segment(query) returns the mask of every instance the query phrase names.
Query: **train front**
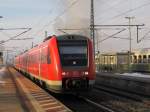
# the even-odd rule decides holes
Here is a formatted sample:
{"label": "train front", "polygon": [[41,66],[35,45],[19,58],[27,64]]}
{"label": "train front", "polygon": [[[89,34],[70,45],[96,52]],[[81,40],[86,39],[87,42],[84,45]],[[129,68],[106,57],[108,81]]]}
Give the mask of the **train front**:
{"label": "train front", "polygon": [[65,35],[63,36],[59,36],[57,39],[59,52],[61,64],[62,70],[61,75],[62,73],[62,85],[63,91],[72,91],[79,92],[89,90],[91,89],[95,81],[95,67],[93,53],[92,42],[87,38],[83,36],[75,35]]}

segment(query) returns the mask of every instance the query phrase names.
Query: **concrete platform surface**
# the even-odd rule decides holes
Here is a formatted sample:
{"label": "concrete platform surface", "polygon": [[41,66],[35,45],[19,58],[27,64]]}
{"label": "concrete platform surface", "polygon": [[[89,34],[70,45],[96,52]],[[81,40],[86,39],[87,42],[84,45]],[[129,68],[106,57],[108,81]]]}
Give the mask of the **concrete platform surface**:
{"label": "concrete platform surface", "polygon": [[0,112],[23,112],[26,110],[23,107],[18,95],[17,91],[16,86],[13,81],[12,78],[9,73],[5,67],[4,67],[0,69]]}
{"label": "concrete platform surface", "polygon": [[16,69],[3,67],[0,70],[0,112],[70,112],[72,111],[48,93],[35,84],[31,81],[25,77],[15,70]]}

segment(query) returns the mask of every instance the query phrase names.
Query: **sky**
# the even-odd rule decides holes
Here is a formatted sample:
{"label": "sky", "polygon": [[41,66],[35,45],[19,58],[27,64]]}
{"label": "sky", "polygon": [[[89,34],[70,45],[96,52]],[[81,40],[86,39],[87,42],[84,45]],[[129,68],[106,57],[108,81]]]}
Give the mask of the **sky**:
{"label": "sky", "polygon": [[[80,28],[83,30],[70,30],[65,32],[69,33],[73,33],[85,35],[90,38],[90,33],[89,29],[90,23],[90,0],[0,0],[0,16],[4,17],[0,19],[0,28],[32,28],[32,30],[21,36],[16,38],[34,38],[29,40],[22,40],[16,41],[12,40],[8,42],[3,45],[6,49],[10,47],[19,47],[15,49],[18,53],[26,49],[30,49],[32,44],[40,44],[45,37],[45,31],[47,31],[49,35],[57,35],[64,34],[57,29],[67,29]],[[145,24],[145,26],[140,28],[139,33],[139,38],[145,38],[139,43],[136,42],[136,28],[131,26],[132,40],[132,49],[150,48],[150,41],[148,38],[150,35],[149,33],[150,29],[150,13],[148,13],[150,9],[150,0],[94,0],[95,25],[99,25],[124,24],[129,24],[127,19],[124,18],[128,16],[135,18],[131,20],[131,24],[136,24],[138,25]],[[97,27],[96,34],[95,39],[96,37],[96,51],[104,52],[108,52],[125,51],[129,50],[129,32],[128,27],[110,27]],[[0,31],[0,41],[5,40],[18,34],[25,30],[8,30],[6,31]],[[121,38],[113,38],[105,39],[114,34],[122,30],[122,28],[126,30],[114,36]]]}

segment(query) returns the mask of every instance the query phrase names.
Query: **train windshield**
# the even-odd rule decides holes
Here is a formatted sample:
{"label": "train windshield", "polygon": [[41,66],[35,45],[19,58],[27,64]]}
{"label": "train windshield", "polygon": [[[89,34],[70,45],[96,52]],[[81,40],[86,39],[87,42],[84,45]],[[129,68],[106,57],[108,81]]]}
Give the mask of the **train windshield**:
{"label": "train windshield", "polygon": [[60,49],[60,53],[63,54],[86,54],[87,52],[87,47],[85,46],[61,46]]}
{"label": "train windshield", "polygon": [[59,41],[59,50],[61,61],[63,67],[77,67],[81,66],[79,67],[87,66],[88,60],[88,55],[87,51],[88,53],[87,46],[87,40],[82,41],[80,40],[76,41],[78,40],[73,41],[75,40],[67,41],[68,40],[64,41]]}

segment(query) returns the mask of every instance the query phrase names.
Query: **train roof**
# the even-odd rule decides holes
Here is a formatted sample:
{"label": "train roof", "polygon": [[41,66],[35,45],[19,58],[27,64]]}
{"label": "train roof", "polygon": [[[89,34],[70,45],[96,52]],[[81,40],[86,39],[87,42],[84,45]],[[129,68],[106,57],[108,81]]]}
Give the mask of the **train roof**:
{"label": "train roof", "polygon": [[33,52],[32,51],[37,49],[37,48],[42,46],[46,43],[47,43],[49,39],[53,37],[57,38],[57,40],[82,40],[80,41],[85,40],[89,38],[86,36],[74,34],[65,34],[67,35],[63,35],[55,36],[57,35],[49,36],[43,40],[43,43],[38,44],[32,48],[23,52],[20,54],[18,55],[20,56],[24,55],[27,53]]}
{"label": "train roof", "polygon": [[49,36],[46,38],[45,38],[43,42],[47,41],[48,40],[53,37],[56,37],[58,41],[59,40],[83,40],[88,39],[86,36],[74,34],[65,34],[67,35],[63,35],[55,36],[57,35]]}
{"label": "train roof", "polygon": [[69,34],[67,35],[61,35],[56,37],[58,41],[59,40],[69,40],[67,39],[72,40],[83,40],[87,39],[87,37],[82,35],[73,34]]}

